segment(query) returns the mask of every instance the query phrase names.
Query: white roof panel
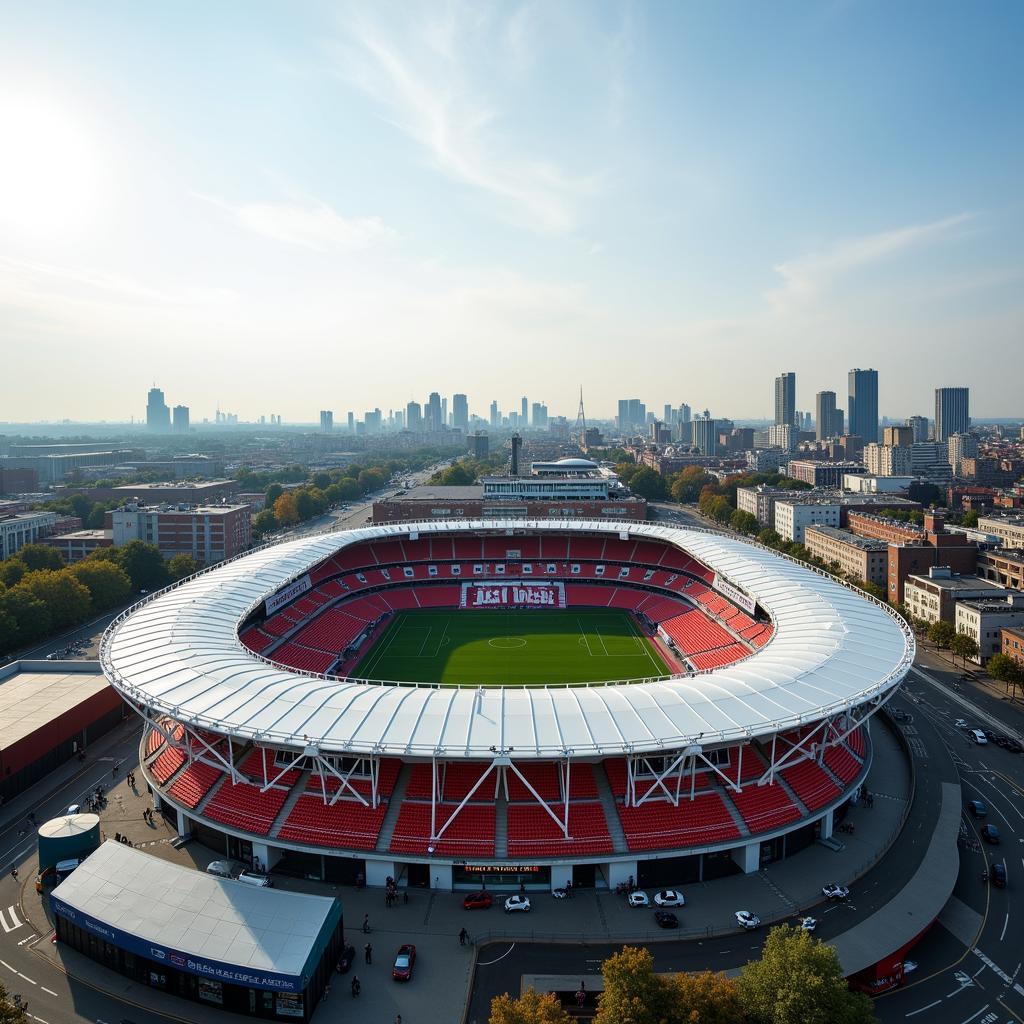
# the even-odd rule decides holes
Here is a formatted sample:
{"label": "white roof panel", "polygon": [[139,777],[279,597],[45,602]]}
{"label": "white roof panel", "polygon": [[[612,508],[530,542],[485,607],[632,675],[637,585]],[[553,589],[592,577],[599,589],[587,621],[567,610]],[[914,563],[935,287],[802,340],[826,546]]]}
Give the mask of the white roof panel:
{"label": "white roof panel", "polygon": [[[914,658],[914,637],[892,610],[829,576],[759,546],[711,532],[644,523],[451,521],[373,527],[311,536],[257,550],[160,593],[116,620],[105,636],[101,656],[107,677],[131,700],[209,729],[296,748],[308,741],[328,750],[415,756],[488,757],[494,748],[514,747],[518,758],[557,756],[570,749],[579,755],[674,748],[699,739],[704,746],[775,732],[884,695],[902,680]],[[764,648],[742,661],[717,670],[654,681],[604,685],[497,688],[385,685],[350,679],[326,679],[273,665],[248,651],[238,639],[238,626],[263,600],[344,547],[361,541],[408,534],[457,536],[479,530],[619,534],[662,541],[682,549],[753,597],[774,621],[774,635]]]}

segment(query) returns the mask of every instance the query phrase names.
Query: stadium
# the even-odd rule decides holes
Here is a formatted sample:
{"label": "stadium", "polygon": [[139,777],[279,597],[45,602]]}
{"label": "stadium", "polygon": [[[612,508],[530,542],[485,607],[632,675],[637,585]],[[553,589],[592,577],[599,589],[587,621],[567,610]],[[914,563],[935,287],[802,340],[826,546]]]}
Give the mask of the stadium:
{"label": "stadium", "polygon": [[318,535],[265,547],[193,576],[135,606],[110,625],[100,651],[105,674],[144,721],[139,763],[162,811],[179,829],[220,853],[317,880],[452,888],[598,886],[684,883],[757,869],[831,835],[872,765],[871,717],[894,693],[914,660],[914,639],[902,619],[881,603],[830,576],[760,546],[713,533],[640,522],[449,520],[376,526]]}

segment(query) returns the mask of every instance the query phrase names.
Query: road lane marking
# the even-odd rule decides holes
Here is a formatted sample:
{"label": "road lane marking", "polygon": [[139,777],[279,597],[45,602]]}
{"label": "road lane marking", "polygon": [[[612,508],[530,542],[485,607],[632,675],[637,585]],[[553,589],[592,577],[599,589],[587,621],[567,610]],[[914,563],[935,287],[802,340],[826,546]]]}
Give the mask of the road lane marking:
{"label": "road lane marking", "polygon": [[41,985],[41,990],[55,997],[59,998],[59,995],[55,992]]}
{"label": "road lane marking", "polygon": [[[17,917],[15,906],[9,906],[6,912],[0,909],[0,925],[5,933],[9,933],[23,926],[24,923]],[[9,926],[7,918],[8,914],[10,918],[10,924]]]}
{"label": "road lane marking", "polygon": [[479,962],[477,966],[487,966],[492,965],[502,960],[509,955],[514,950],[516,943],[512,943],[509,950],[494,960],[487,962]]}
{"label": "road lane marking", "polygon": [[1009,913],[1007,912],[1004,919],[1004,925],[1003,925],[999,939],[999,941],[1003,941],[1008,925]]}
{"label": "road lane marking", "polygon": [[990,1004],[986,1004],[982,1008],[972,1015],[959,1023],[962,1024],[970,1024],[970,1022],[974,1020],[986,1011],[988,1010]]}
{"label": "road lane marking", "polygon": [[1,965],[9,970],[13,973],[17,974],[18,973],[16,969],[4,961],[0,959],[0,965]]}
{"label": "road lane marking", "polygon": [[34,985],[39,985],[36,981],[28,977],[20,972],[16,972],[22,979]]}
{"label": "road lane marking", "polygon": [[940,999],[928,1004],[920,1009],[906,1013],[905,1017],[911,1017],[931,1009],[942,1004],[942,1000]]}
{"label": "road lane marking", "polygon": [[994,963],[988,956],[976,948],[972,950],[978,958],[988,967],[1008,986],[1014,984],[1013,979]]}

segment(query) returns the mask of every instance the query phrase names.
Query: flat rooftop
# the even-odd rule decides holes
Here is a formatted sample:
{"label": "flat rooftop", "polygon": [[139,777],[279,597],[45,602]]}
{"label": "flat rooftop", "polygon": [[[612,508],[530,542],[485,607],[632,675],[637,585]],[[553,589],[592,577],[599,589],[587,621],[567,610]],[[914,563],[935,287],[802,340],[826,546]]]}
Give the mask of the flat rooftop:
{"label": "flat rooftop", "polygon": [[21,667],[26,663],[14,662],[0,669],[0,749],[12,747],[15,743],[45,726],[61,715],[76,708],[99,692],[106,690],[109,685],[97,662],[79,662],[80,668],[74,671],[68,670],[66,662],[53,662],[53,670],[32,670]]}
{"label": "flat rooftop", "polygon": [[906,581],[915,584],[929,584],[940,590],[952,592],[967,591],[997,591],[1002,593],[1005,589],[1001,584],[989,581],[975,575],[955,575],[950,578],[935,578],[925,575],[909,575]]}
{"label": "flat rooftop", "polygon": [[865,551],[887,551],[887,542],[878,539],[861,537],[846,530],[819,524],[810,524],[804,528],[806,533],[810,531]]}
{"label": "flat rooftop", "polygon": [[[140,941],[221,965],[248,979],[248,984],[261,988],[261,976],[274,975],[296,980],[295,988],[301,989],[341,916],[341,904],[333,898],[255,887],[177,865],[109,839],[55,889],[51,898],[55,911],[81,924],[80,914]],[[198,968],[194,973],[210,974]]]}
{"label": "flat rooftop", "polygon": [[433,500],[437,499],[448,500],[460,499],[473,500],[483,500],[483,485],[452,485],[448,486],[424,484],[413,487],[407,493],[384,499],[388,501],[417,500]]}

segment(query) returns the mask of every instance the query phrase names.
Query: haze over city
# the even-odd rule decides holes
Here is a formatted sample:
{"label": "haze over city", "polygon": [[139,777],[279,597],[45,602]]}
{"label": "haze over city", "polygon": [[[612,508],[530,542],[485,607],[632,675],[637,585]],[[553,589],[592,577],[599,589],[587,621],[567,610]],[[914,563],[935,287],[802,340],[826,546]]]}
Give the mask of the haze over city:
{"label": "haze over city", "polygon": [[139,420],[152,379],[201,419],[221,404],[248,420],[270,411],[307,423],[322,409],[396,409],[432,390],[468,393],[471,410],[485,417],[491,399],[510,409],[524,393],[572,419],[582,383],[592,417],[611,417],[624,394],[740,418],[771,417],[771,380],[784,369],[798,372],[797,407],[810,410],[817,391],[842,391],[849,367],[877,366],[881,415],[928,413],[936,386],[969,385],[975,418],[1015,415],[1023,366],[1020,7],[847,3],[759,8],[753,5],[300,5],[196,9],[50,3],[6,7],[0,19],[0,339],[4,354],[0,419]]}

